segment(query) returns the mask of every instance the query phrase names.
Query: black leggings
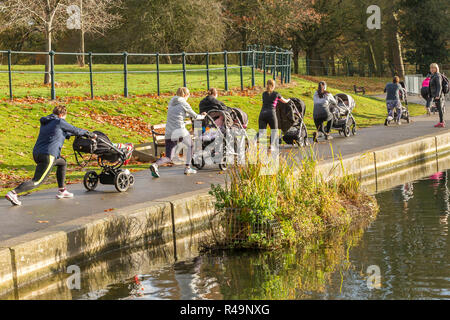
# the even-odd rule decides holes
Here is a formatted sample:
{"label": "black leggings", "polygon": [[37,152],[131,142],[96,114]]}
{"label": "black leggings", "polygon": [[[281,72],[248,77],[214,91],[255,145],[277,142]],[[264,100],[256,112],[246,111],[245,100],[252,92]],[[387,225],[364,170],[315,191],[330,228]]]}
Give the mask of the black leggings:
{"label": "black leggings", "polygon": [[440,121],[440,123],[443,123],[444,121],[443,108],[443,104],[442,99],[444,98],[441,98],[437,100],[435,99],[434,101],[438,110]]}
{"label": "black leggings", "polygon": [[315,125],[318,131],[319,131],[325,134],[329,134],[333,125],[333,118],[327,122],[327,125],[325,131],[324,128],[323,123],[328,120],[326,118],[323,118],[319,119],[314,119]]}
{"label": "black leggings", "polygon": [[62,189],[65,185],[64,181],[65,181],[66,170],[67,164],[65,159],[61,158],[56,159],[54,156],[48,155],[41,154],[37,155],[33,155],[34,160],[37,164],[35,172],[33,179],[25,182],[18,186],[14,191],[18,194],[26,192],[38,187],[40,185],[46,180],[55,165],[57,169],[56,175],[58,184],[58,187]]}
{"label": "black leggings", "polygon": [[269,125],[270,129],[275,130],[279,129],[278,128],[278,122],[275,110],[264,110],[260,112],[259,121],[259,130],[265,130],[267,129],[267,125]]}

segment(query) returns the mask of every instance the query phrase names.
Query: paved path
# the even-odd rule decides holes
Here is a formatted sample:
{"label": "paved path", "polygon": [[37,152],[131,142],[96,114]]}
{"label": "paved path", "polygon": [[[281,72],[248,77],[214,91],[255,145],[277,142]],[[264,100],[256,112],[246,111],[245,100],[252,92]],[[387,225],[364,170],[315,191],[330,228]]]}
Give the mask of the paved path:
{"label": "paved path", "polygon": [[[216,167],[205,170],[194,176],[183,176],[183,167],[161,168],[161,179],[152,179],[148,170],[136,174],[136,184],[129,192],[120,194],[116,192],[113,186],[106,186],[100,185],[95,192],[85,192],[84,187],[79,184],[70,186],[70,191],[75,194],[75,198],[70,200],[57,200],[55,196],[56,190],[48,190],[34,193],[22,198],[23,206],[19,207],[12,207],[8,201],[0,198],[0,241],[36,231],[81,217],[103,212],[113,208],[117,209],[140,202],[160,199],[171,196],[207,188],[210,184],[223,182],[224,175],[219,174]],[[356,136],[348,138],[344,138],[334,133],[333,147],[336,154],[341,152],[343,156],[349,155],[422,136],[446,131],[450,129],[437,129],[432,126],[437,122],[437,116],[422,116],[414,118],[412,123],[408,125],[386,127],[382,126],[376,126],[359,130]],[[321,141],[316,147],[316,153],[325,160],[331,156],[329,144]],[[445,116],[450,121],[450,113]],[[46,221],[49,223],[38,223],[38,221]]]}

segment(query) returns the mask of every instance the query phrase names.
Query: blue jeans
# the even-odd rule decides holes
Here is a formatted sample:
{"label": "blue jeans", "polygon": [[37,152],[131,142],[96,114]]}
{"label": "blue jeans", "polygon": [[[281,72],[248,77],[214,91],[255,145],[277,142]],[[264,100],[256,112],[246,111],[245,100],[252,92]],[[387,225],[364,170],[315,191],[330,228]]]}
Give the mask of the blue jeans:
{"label": "blue jeans", "polygon": [[396,108],[397,112],[397,119],[395,120],[400,121],[401,119],[402,113],[401,102],[397,100],[389,100],[386,102],[387,106],[388,116],[394,118],[394,111]]}

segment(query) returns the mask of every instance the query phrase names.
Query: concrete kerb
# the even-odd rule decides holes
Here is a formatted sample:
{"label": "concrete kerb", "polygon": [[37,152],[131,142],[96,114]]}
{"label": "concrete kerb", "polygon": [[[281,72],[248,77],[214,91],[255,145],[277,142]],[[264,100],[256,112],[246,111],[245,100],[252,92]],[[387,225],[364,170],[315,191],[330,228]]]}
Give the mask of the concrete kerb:
{"label": "concrete kerb", "polygon": [[9,248],[0,248],[0,293],[9,291],[10,289],[14,287],[14,278],[15,280],[13,266],[11,255]]}
{"label": "concrete kerb", "polygon": [[450,153],[450,130],[438,135],[431,135],[409,140],[389,146],[367,151],[363,154],[350,155],[343,158],[342,160],[338,159],[331,161],[320,162],[318,166],[318,171],[324,178],[329,179],[343,174],[343,171],[348,174],[356,175],[361,178],[368,178],[388,173],[400,167],[404,167],[416,162],[424,162],[434,157],[438,158]]}

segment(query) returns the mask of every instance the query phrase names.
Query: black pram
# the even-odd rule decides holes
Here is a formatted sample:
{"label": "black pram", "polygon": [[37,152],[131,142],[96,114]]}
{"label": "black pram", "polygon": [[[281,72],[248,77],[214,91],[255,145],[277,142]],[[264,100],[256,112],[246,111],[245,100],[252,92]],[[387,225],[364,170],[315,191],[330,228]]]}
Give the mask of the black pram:
{"label": "black pram", "polygon": [[277,105],[276,110],[278,125],[282,132],[283,138],[286,144],[292,145],[296,144],[300,146],[305,146],[309,144],[308,138],[308,134],[306,126],[304,122],[304,116],[306,111],[306,107],[305,103],[301,100],[297,98],[291,98],[287,104],[280,102]]}
{"label": "black pram", "polygon": [[351,134],[356,135],[356,122],[354,118],[352,113],[356,105],[355,100],[349,95],[341,93],[334,96],[337,104],[331,107],[330,110],[333,115],[333,127],[331,128],[338,130],[339,134],[344,134],[345,137],[349,137]]}
{"label": "black pram", "polygon": [[[134,148],[132,144],[113,144],[110,140],[104,133],[97,131],[93,132],[98,136],[95,140],[83,137],[77,137],[73,144],[73,148],[77,162],[81,167],[85,167],[92,158],[93,154],[97,156],[97,161],[102,170],[100,174],[95,171],[88,171],[84,177],[84,186],[89,191],[95,190],[99,183],[106,185],[114,185],[118,192],[124,192],[134,185],[135,179],[129,170],[122,169],[122,166],[128,164]],[[91,157],[87,160],[83,159],[83,154],[89,154]]]}

